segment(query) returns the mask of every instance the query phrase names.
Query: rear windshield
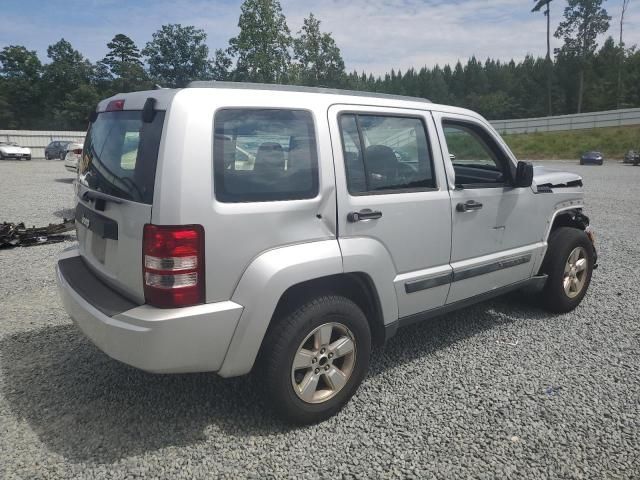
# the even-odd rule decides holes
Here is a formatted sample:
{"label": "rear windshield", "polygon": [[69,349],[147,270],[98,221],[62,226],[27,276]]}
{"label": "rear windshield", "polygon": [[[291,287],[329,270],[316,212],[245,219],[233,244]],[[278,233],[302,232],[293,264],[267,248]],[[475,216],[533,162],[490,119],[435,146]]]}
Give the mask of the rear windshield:
{"label": "rear windshield", "polygon": [[158,152],[164,119],[164,112],[157,111],[151,123],[142,122],[142,111],[118,111],[99,113],[95,122],[91,125],[86,137],[82,159],[79,168],[79,181],[89,188],[124,199],[143,203],[152,204]]}

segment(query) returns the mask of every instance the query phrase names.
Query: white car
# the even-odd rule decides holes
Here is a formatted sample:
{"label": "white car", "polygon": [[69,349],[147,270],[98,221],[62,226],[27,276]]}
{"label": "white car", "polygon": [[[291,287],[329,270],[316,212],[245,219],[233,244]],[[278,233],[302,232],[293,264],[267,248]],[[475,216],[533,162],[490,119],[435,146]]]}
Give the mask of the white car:
{"label": "white car", "polygon": [[0,160],[8,159],[25,160],[31,160],[31,150],[26,147],[20,147],[17,143],[13,142],[0,142]]}
{"label": "white car", "polygon": [[75,173],[78,171],[78,167],[79,161],[82,155],[83,147],[83,143],[69,143],[66,147],[64,155],[64,165],[67,170]]}

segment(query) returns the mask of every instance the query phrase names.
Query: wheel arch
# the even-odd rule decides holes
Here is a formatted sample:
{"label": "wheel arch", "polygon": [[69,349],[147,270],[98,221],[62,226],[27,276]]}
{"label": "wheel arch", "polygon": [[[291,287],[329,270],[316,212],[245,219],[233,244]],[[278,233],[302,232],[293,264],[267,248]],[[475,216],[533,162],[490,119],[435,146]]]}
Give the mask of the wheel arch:
{"label": "wheel arch", "polygon": [[555,213],[545,240],[548,241],[550,234],[559,227],[571,227],[586,230],[590,223],[589,217],[588,217],[582,212],[582,208],[570,208],[568,209],[560,210]]}
{"label": "wheel arch", "polygon": [[397,319],[397,300],[393,283],[393,272],[388,270],[390,258],[375,257],[376,250],[360,256],[363,268],[353,268],[353,262],[349,262],[337,240],[333,239],[281,247],[265,252],[252,261],[243,274],[230,300],[244,307],[218,375],[225,377],[242,375],[250,372],[272,320],[286,309],[299,304],[304,299],[321,292],[341,294],[353,300],[364,312],[370,324],[372,335],[376,344],[384,341],[384,325]]}
{"label": "wheel arch", "polygon": [[586,232],[594,246],[593,251],[594,257],[597,261],[597,253],[595,247],[593,235],[590,229],[590,218],[584,214],[581,205],[556,210],[553,215],[548,228],[544,241],[547,245],[536,263],[533,271],[539,274],[548,250],[548,242],[551,234],[559,228],[566,227],[575,228]]}
{"label": "wheel arch", "polygon": [[273,325],[273,320],[278,317],[289,313],[312,298],[324,294],[333,294],[343,296],[353,301],[362,310],[366,317],[370,327],[373,341],[375,345],[383,345],[385,337],[384,318],[380,298],[376,287],[370,275],[364,272],[349,272],[312,279],[291,286],[282,295],[277,305],[269,325]]}

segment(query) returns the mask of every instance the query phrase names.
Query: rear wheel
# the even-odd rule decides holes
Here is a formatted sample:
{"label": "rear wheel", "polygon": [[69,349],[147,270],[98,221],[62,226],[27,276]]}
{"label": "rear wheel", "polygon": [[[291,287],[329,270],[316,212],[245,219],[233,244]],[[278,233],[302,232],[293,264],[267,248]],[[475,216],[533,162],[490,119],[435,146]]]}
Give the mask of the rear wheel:
{"label": "rear wheel", "polygon": [[368,323],[363,313],[355,303],[345,297],[334,295],[327,295],[309,301],[277,321],[265,338],[261,358],[262,375],[268,397],[275,411],[286,420],[300,424],[316,423],[337,413],[348,401],[357,389],[367,372],[371,347],[371,336]]}
{"label": "rear wheel", "polygon": [[548,274],[548,278],[542,293],[542,303],[548,310],[559,313],[569,312],[577,307],[583,299],[590,284],[594,262],[593,246],[586,233],[576,228],[566,227],[560,227],[552,232],[549,239],[547,252],[541,269],[542,273]]}

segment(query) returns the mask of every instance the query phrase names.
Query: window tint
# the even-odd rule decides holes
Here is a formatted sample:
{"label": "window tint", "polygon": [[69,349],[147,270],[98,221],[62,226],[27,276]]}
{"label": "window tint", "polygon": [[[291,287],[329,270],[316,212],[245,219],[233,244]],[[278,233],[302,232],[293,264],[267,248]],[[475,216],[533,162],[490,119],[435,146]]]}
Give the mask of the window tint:
{"label": "window tint", "polygon": [[444,121],[443,126],[446,141],[451,160],[456,174],[456,184],[470,186],[491,186],[502,185],[505,180],[505,173],[506,161],[495,144],[481,127],[460,122],[448,122]]}
{"label": "window tint", "polygon": [[216,199],[223,202],[273,201],[312,198],[318,194],[318,175],[316,145],[312,115],[308,112],[296,110],[254,109],[226,109],[218,112],[215,117],[214,162],[214,178]]}
{"label": "window tint", "polygon": [[394,116],[345,114],[340,116],[340,124],[349,192],[354,195],[371,192],[392,193],[397,190],[435,188],[436,184],[433,174],[432,162],[424,125],[420,119]]}
{"label": "window tint", "polygon": [[83,155],[79,165],[79,181],[92,189],[125,199],[151,204],[153,199],[155,176],[160,141],[164,120],[164,112],[156,111],[152,123],[143,123],[141,111],[100,112],[88,131],[84,146]]}

